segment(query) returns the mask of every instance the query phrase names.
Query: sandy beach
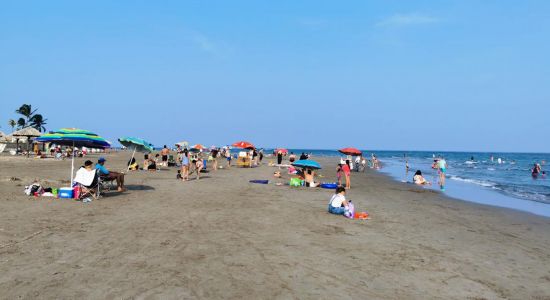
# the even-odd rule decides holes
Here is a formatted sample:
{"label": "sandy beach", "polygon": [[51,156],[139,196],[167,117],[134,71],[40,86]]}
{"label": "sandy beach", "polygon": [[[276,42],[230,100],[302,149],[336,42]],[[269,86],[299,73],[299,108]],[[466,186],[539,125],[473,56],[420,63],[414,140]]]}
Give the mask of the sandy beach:
{"label": "sandy beach", "polygon": [[[155,172],[137,171],[126,175],[127,192],[108,192],[99,200],[86,204],[72,200],[28,197],[23,192],[24,187],[38,177],[44,186],[65,187],[70,175],[70,161],[41,160],[0,156],[0,299],[47,299],[235,299],[550,299],[550,219],[512,210],[475,204],[445,197],[441,193],[394,181],[377,172],[353,173],[352,188],[347,195],[358,209],[370,212],[371,220],[352,220],[328,214],[326,210],[332,190],[276,186],[272,175],[276,168],[265,165],[251,169],[231,168],[205,174],[200,180],[177,181],[175,167]],[[106,166],[114,170],[122,170],[130,153],[108,153]],[[326,181],[335,181],[335,158],[316,158],[325,168],[320,171]],[[270,179],[269,185],[248,183],[252,179]],[[87,158],[97,160],[97,154]],[[76,165],[84,163],[81,157]]]}

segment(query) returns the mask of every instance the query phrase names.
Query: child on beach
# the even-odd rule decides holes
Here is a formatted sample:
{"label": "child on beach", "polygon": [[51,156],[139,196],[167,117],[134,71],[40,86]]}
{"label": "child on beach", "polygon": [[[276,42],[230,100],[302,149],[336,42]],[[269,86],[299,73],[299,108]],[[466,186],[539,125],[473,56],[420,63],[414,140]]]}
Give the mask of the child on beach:
{"label": "child on beach", "polygon": [[343,171],[342,168],[342,164],[338,164],[337,168],[336,169],[336,173],[338,182],[338,186],[341,186],[342,185],[341,180],[342,175]]}
{"label": "child on beach", "polygon": [[418,185],[427,185],[425,184],[431,185],[431,183],[426,180],[423,176],[421,171],[419,170],[418,169],[415,173],[415,174],[413,177],[413,182]]}

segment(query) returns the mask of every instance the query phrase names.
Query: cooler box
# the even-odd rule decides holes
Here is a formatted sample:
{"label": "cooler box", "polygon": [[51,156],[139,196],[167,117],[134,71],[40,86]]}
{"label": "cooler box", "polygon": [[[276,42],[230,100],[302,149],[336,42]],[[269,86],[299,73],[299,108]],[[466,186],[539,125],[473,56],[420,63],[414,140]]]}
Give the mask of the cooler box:
{"label": "cooler box", "polygon": [[73,198],[73,189],[69,187],[64,187],[66,188],[60,188],[58,191],[58,197],[61,198]]}

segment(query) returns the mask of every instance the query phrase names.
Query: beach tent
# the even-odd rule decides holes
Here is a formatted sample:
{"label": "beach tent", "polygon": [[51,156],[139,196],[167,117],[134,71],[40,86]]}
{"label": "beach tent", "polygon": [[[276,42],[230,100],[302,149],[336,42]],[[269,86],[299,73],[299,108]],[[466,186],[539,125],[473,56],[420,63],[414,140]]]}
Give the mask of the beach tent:
{"label": "beach tent", "polygon": [[349,148],[344,148],[339,150],[339,152],[344,153],[342,154],[356,156],[362,155],[362,152],[356,148],[348,147]]}
{"label": "beach tent", "polygon": [[[130,161],[134,158],[136,150],[137,151],[147,153],[151,153],[154,149],[154,145],[149,142],[145,141],[144,139],[131,137],[122,137],[118,139],[118,140],[120,144],[128,148],[129,149],[133,149],[133,151],[132,156]],[[128,170],[130,167],[130,165],[128,165]]]}
{"label": "beach tent", "polygon": [[[61,129],[44,134],[34,140],[38,142],[49,143],[53,143],[58,145],[62,145],[76,147],[99,148],[103,149],[111,147],[111,144],[101,137],[96,134],[89,131],[75,128],[61,128]],[[72,152],[71,171],[71,185],[73,181],[74,165],[74,151]]]}

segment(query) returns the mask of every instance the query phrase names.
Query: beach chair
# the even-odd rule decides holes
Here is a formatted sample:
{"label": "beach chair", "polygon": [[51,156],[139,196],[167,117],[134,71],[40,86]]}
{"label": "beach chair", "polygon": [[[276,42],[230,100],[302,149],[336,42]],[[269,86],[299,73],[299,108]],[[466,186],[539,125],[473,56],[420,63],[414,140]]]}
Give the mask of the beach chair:
{"label": "beach chair", "polygon": [[91,171],[86,170],[84,167],[78,170],[74,180],[78,186],[80,191],[78,198],[78,200],[82,200],[91,197],[95,200],[99,199],[100,193],[100,177],[99,170],[95,169]]}
{"label": "beach chair", "polygon": [[240,151],[242,152],[239,152],[236,164],[239,167],[251,167],[252,163],[252,159],[251,158],[245,151]]}
{"label": "beach chair", "polygon": [[173,155],[171,153],[168,157],[167,166],[172,167],[172,166],[176,166],[177,165],[177,161],[175,160]]}

